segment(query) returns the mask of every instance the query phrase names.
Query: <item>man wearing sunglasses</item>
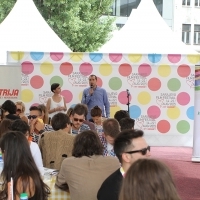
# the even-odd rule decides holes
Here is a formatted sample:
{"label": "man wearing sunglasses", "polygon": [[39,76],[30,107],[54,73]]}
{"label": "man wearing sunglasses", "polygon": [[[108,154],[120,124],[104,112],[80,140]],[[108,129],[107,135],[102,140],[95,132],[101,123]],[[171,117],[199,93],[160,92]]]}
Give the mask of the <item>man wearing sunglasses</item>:
{"label": "man wearing sunglasses", "polygon": [[85,121],[85,106],[86,105],[78,103],[80,104],[77,104],[74,108],[72,112],[72,114],[70,118],[72,124],[70,125],[72,125],[71,130],[72,134],[78,134],[84,131],[85,130],[90,130],[90,127],[86,124],[82,123]]}
{"label": "man wearing sunglasses", "polygon": [[131,130],[125,130],[120,133],[115,140],[114,145],[114,151],[119,160],[121,164],[121,167],[107,178],[103,183],[100,188],[97,195],[98,200],[118,200],[119,196],[120,188],[124,177],[126,173],[129,168],[136,160],[144,158],[148,158],[150,155],[150,148],[147,144],[143,136],[143,134],[144,134],[142,130],[135,130],[129,129]]}
{"label": "man wearing sunglasses", "polygon": [[31,138],[32,136],[32,141],[38,143],[40,138],[41,134],[46,131],[51,131],[53,130],[52,126],[48,125],[49,124],[44,124],[42,120],[42,110],[36,106],[31,106],[29,110],[30,112],[29,116],[28,116],[30,128]]}

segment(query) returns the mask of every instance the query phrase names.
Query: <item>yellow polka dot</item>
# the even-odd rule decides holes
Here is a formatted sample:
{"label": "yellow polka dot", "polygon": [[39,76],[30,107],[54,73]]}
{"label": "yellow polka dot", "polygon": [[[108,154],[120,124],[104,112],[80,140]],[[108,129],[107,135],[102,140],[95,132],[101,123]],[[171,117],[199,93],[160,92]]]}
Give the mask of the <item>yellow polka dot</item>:
{"label": "yellow polka dot", "polygon": [[120,110],[122,109],[118,106],[114,106],[116,107],[110,107],[110,117],[113,118],[114,118],[115,113]]}
{"label": "yellow polka dot", "polygon": [[24,52],[10,52],[11,57],[15,60],[19,61],[20,60],[24,57]]}
{"label": "yellow polka dot", "polygon": [[80,52],[76,53],[70,53],[70,59],[75,62],[78,62],[82,60],[83,58],[83,53],[78,53]]}
{"label": "yellow polka dot", "polygon": [[81,102],[82,99],[83,91],[79,93],[79,99]]}
{"label": "yellow polka dot", "polygon": [[168,108],[167,110],[167,114],[170,119],[177,119],[180,115],[180,109],[178,107],[174,107],[172,108]]}
{"label": "yellow polka dot", "polygon": [[48,75],[52,73],[54,68],[53,64],[49,62],[43,62],[40,67],[41,72],[45,75]]}
{"label": "yellow polka dot", "polygon": [[195,64],[199,62],[200,60],[200,55],[187,55],[187,58],[190,63]]}
{"label": "yellow polka dot", "polygon": [[142,54],[129,54],[128,57],[131,62],[136,63],[140,61],[142,57]]}
{"label": "yellow polka dot", "polygon": [[142,92],[138,94],[138,102],[143,105],[144,105],[148,104],[151,100],[151,95],[147,92]]}
{"label": "yellow polka dot", "polygon": [[24,89],[24,91],[23,89],[21,93],[22,99],[22,101],[26,103],[31,102],[33,100],[33,96],[34,96],[32,91],[28,89]]}
{"label": "yellow polka dot", "polygon": [[163,64],[159,66],[158,69],[158,74],[163,77],[166,77],[170,75],[171,73],[171,67],[170,66],[166,64]]}
{"label": "yellow polka dot", "polygon": [[109,76],[112,72],[112,66],[110,64],[104,63],[106,64],[101,64],[99,68],[99,71],[101,75],[105,76]]}

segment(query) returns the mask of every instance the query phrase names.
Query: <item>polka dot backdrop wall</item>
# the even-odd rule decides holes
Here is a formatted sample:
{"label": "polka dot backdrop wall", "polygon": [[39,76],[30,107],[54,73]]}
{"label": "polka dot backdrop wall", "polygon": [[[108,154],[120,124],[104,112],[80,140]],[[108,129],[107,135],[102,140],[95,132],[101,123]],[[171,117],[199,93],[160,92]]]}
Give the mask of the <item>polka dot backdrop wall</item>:
{"label": "polka dot backdrop wall", "polygon": [[81,101],[83,91],[88,85],[88,79],[89,75],[94,74],[98,77],[98,86],[106,89],[111,107],[111,117],[113,117],[116,111],[121,109],[126,110],[128,101],[127,94],[127,88],[130,92],[130,116],[135,119],[135,127],[144,130],[146,135],[176,135],[180,136],[185,135],[192,135],[193,131],[194,109],[194,86],[195,70],[194,65],[200,61],[198,57],[188,55],[173,55],[149,54],[145,55],[139,54],[112,54],[90,53],[71,53],[69,54],[63,53],[25,52],[21,52],[16,55],[16,52],[10,52],[8,56],[9,63],[19,63],[22,68],[22,99],[27,105],[26,111],[33,104],[37,104],[46,103],[47,99],[53,94],[50,91],[50,85],[55,82],[60,83],[62,90],[62,94],[65,98],[67,103],[67,107],[73,106]]}

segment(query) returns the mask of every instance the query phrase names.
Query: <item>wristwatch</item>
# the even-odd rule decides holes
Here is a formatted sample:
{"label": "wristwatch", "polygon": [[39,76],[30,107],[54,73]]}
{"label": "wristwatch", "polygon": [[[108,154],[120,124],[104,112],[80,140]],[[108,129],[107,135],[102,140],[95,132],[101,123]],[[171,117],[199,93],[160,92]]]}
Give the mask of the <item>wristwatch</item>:
{"label": "wristwatch", "polygon": [[43,130],[41,130],[40,129],[39,134],[41,134],[46,131]]}

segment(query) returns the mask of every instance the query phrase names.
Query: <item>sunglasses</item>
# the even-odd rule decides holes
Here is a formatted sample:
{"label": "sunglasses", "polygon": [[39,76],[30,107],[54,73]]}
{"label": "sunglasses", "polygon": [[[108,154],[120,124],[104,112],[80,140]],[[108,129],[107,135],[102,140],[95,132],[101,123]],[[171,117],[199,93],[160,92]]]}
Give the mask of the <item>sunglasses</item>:
{"label": "sunglasses", "polygon": [[85,120],[83,119],[74,118],[73,120],[76,121],[83,122]]}
{"label": "sunglasses", "polygon": [[30,115],[29,114],[28,119],[32,119],[30,118],[35,119],[37,118],[37,115]]}
{"label": "sunglasses", "polygon": [[148,149],[149,152],[150,150],[150,146],[146,147],[148,148],[144,148],[140,150],[139,150],[124,152],[129,154],[141,152],[143,154],[141,155],[146,155]]}
{"label": "sunglasses", "polygon": [[17,109],[17,112],[22,112],[22,110],[21,109]]}

